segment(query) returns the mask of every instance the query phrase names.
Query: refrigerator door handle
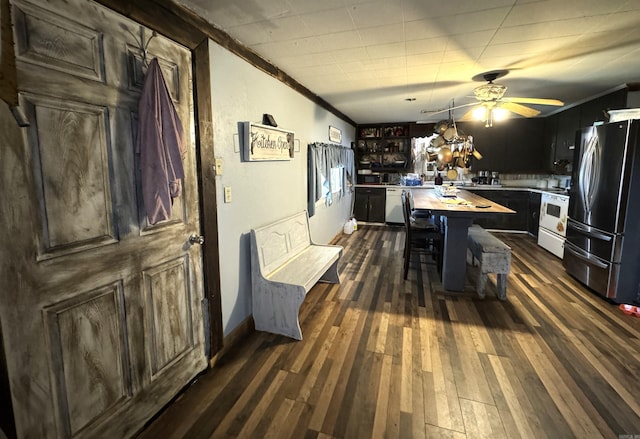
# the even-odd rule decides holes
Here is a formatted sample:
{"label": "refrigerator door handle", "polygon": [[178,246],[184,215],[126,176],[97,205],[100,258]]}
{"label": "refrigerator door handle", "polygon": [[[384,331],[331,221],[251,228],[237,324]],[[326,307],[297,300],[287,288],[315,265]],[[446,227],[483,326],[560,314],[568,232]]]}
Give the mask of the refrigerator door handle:
{"label": "refrigerator door handle", "polygon": [[565,252],[570,252],[576,257],[586,262],[599,268],[605,269],[609,268],[608,264],[603,263],[597,258],[592,256],[588,253],[581,249],[577,248],[571,244],[565,243]]}
{"label": "refrigerator door handle", "polygon": [[604,241],[611,241],[613,238],[610,236],[600,232],[593,230],[592,227],[580,224],[570,219],[567,224],[569,228],[575,230],[584,234],[591,237]]}

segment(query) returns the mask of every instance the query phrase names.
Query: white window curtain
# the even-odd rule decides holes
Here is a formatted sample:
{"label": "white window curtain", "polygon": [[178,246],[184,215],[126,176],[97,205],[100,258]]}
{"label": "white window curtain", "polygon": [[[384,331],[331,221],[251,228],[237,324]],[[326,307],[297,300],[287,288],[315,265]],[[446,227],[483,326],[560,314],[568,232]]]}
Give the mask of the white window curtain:
{"label": "white window curtain", "polygon": [[[334,195],[341,197],[345,195],[352,187],[355,181],[355,177],[354,154],[352,148],[320,143],[313,143],[308,145],[308,215],[312,217],[315,213],[315,203],[324,197],[327,205],[332,205]],[[335,190],[332,189],[331,176],[331,168],[344,167],[343,178],[340,190],[334,194]]]}

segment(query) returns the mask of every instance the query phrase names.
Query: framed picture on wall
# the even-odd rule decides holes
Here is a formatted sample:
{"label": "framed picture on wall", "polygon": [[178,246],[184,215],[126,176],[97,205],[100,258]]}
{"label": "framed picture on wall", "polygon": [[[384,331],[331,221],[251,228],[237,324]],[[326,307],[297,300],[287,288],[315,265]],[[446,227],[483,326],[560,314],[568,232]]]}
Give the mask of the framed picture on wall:
{"label": "framed picture on wall", "polygon": [[331,126],[329,126],[329,141],[337,143],[341,143],[342,139],[342,134],[341,130],[335,127]]}
{"label": "framed picture on wall", "polygon": [[241,131],[242,139],[242,156],[244,161],[266,161],[291,160],[294,156],[294,132],[280,128],[249,122],[243,122]]}

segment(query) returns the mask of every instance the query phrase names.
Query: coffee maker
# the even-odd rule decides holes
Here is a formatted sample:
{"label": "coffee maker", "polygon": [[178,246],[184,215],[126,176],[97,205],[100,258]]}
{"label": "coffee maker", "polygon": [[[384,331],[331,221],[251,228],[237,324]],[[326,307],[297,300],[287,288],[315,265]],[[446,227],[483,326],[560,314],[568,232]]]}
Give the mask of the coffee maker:
{"label": "coffee maker", "polygon": [[478,174],[478,184],[483,185],[489,184],[489,171],[479,171]]}
{"label": "coffee maker", "polygon": [[493,185],[500,185],[500,183],[499,172],[495,171],[492,171],[491,174],[490,184]]}

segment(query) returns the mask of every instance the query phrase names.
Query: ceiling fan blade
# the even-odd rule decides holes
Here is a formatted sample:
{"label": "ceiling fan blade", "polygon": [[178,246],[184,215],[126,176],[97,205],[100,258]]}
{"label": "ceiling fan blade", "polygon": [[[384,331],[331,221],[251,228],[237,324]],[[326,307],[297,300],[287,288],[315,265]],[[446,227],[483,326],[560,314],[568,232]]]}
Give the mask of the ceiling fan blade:
{"label": "ceiling fan blade", "polygon": [[472,103],[461,105],[456,106],[448,108],[444,108],[436,110],[421,110],[421,114],[425,114],[432,115],[438,114],[446,112],[460,108],[462,108],[477,104],[477,102],[473,102],[475,103]]}
{"label": "ceiling fan blade", "polygon": [[473,115],[475,108],[468,111],[460,118],[459,117],[459,121],[464,122],[472,121],[476,120]]}
{"label": "ceiling fan blade", "polygon": [[540,111],[517,103],[511,102],[501,102],[500,106],[512,112],[520,115],[526,117],[533,117],[539,115]]}
{"label": "ceiling fan blade", "polygon": [[510,97],[506,97],[502,99],[505,102],[511,102],[529,104],[549,105],[556,106],[563,106],[564,102],[556,99],[534,98]]}

